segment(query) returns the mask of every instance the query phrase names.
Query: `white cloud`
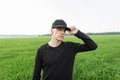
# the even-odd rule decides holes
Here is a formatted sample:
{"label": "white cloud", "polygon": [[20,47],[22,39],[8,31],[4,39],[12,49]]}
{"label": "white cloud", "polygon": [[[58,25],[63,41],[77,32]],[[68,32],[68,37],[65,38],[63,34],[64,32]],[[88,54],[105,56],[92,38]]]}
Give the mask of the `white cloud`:
{"label": "white cloud", "polygon": [[108,0],[106,1],[102,0],[100,1],[90,0],[92,1],[78,0],[49,0],[51,1],[47,0],[1,0],[0,3],[0,34],[41,34],[50,33],[50,29],[53,21],[56,19],[60,18],[65,20],[67,22],[68,26],[73,25],[77,26],[81,31],[86,32],[97,32],[116,31],[120,31],[120,22],[119,24],[120,18],[120,8],[119,10],[120,4],[119,6],[120,1],[114,0],[109,0],[109,2],[108,4]]}

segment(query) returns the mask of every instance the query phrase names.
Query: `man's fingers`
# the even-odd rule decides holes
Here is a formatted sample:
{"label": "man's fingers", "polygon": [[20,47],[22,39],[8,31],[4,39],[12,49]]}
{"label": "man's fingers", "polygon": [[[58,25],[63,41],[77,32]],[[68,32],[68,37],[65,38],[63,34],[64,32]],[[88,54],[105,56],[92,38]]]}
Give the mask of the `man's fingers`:
{"label": "man's fingers", "polygon": [[72,30],[76,29],[75,28],[75,26],[70,26],[69,28]]}

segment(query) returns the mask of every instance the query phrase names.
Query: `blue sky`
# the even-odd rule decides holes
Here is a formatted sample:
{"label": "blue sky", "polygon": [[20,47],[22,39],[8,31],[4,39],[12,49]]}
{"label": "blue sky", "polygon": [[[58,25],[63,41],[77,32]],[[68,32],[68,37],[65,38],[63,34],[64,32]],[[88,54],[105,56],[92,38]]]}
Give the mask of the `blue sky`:
{"label": "blue sky", "polygon": [[23,34],[30,35],[35,34],[33,35],[45,34],[50,33],[50,29],[53,21],[56,19],[64,19],[68,25],[69,26],[73,25],[75,26],[83,32],[87,33],[88,32],[107,32],[116,31],[114,32],[120,31],[120,0],[1,0],[0,3],[0,34]]}

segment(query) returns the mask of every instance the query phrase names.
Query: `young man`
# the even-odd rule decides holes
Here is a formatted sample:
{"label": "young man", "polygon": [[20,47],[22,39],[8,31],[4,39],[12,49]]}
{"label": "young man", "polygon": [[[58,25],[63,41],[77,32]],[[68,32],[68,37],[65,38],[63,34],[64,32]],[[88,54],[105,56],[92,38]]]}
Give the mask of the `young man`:
{"label": "young man", "polygon": [[[69,28],[68,29],[67,25],[64,20],[58,19],[59,20],[55,20],[52,25],[51,31],[52,37],[51,35],[51,40],[47,43],[43,45],[38,49],[35,61],[34,73],[33,74],[32,80],[40,80],[41,76],[40,74],[42,69],[43,69],[43,75],[42,80],[72,80],[73,65],[74,61],[74,60],[76,53],[86,51],[95,50],[97,47],[96,43],[89,37],[83,33],[74,26],[72,26]],[[84,44],[77,43],[73,42],[63,42],[64,37],[65,35],[65,31],[67,31],[71,34],[83,40]]]}

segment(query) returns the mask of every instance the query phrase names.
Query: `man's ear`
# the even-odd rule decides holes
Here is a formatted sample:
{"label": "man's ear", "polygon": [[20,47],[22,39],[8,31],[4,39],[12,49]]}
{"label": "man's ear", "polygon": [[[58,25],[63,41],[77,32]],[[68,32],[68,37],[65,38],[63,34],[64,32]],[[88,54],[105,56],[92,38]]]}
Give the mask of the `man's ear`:
{"label": "man's ear", "polygon": [[51,31],[51,34],[55,33],[54,32],[52,28],[50,31]]}

